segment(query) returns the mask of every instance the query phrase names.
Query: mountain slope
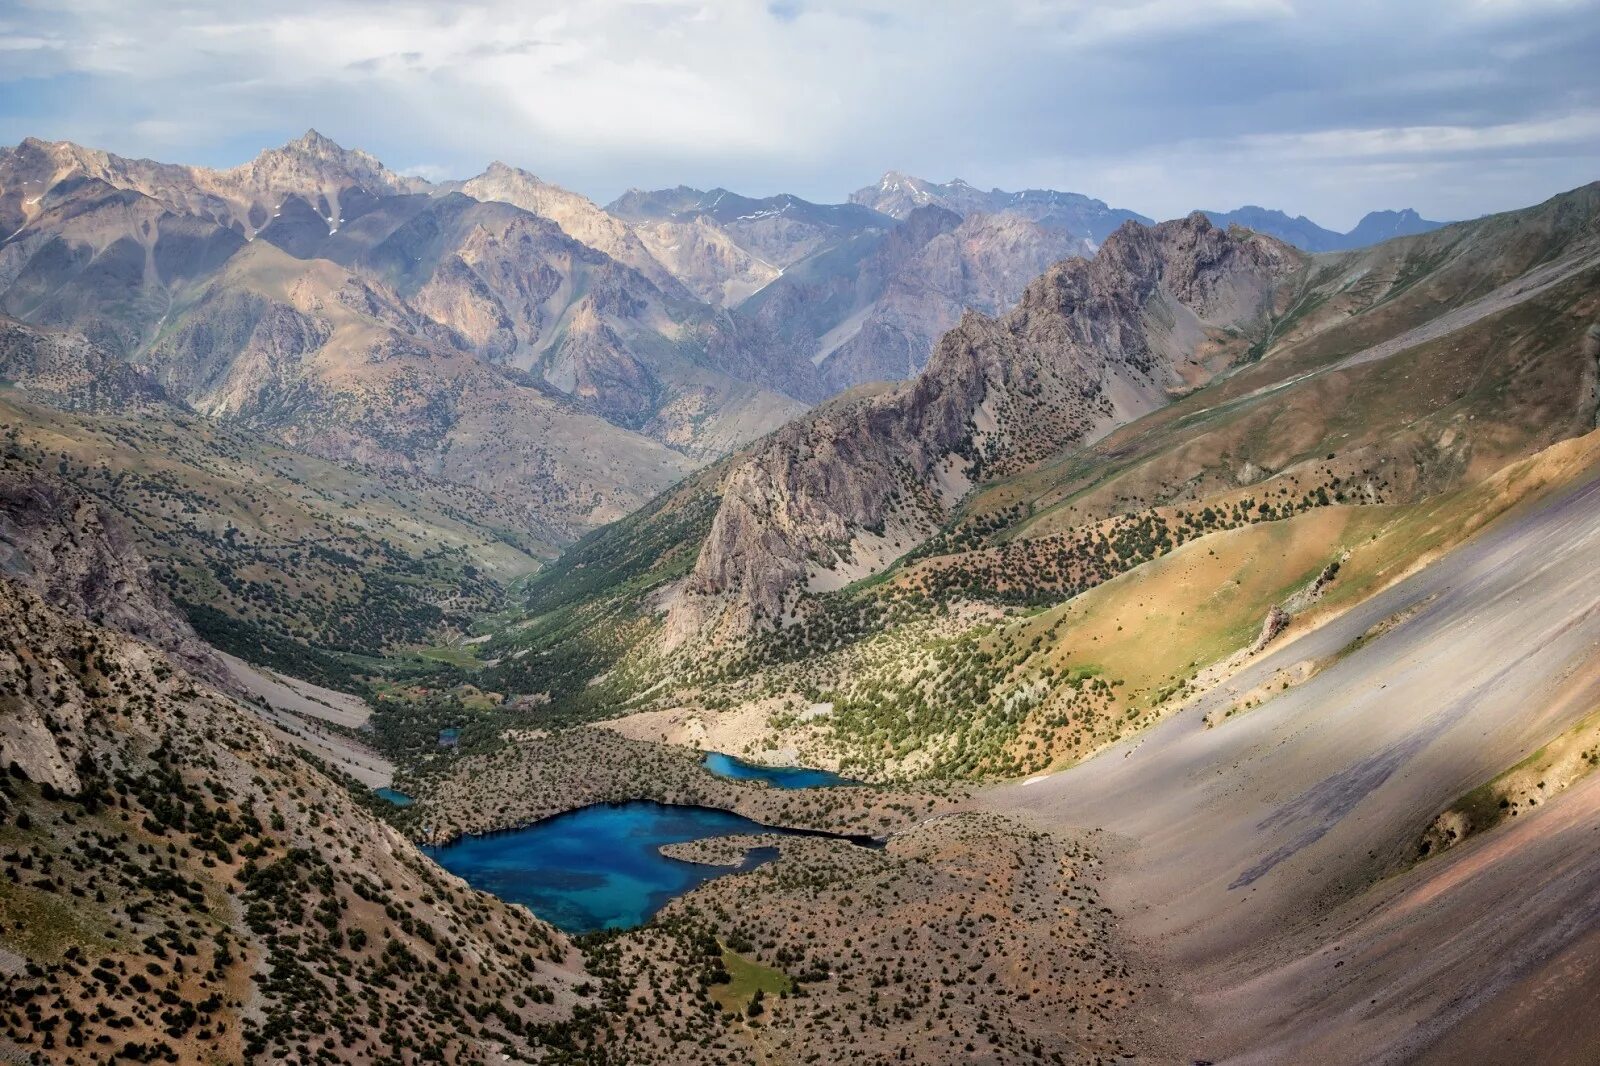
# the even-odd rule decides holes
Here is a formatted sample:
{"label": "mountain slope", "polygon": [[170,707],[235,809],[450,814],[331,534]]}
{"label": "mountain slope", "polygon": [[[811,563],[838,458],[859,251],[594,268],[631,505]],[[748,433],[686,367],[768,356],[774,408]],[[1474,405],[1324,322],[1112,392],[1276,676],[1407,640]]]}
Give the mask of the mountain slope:
{"label": "mountain slope", "polygon": [[676,277],[655,258],[629,226],[586,198],[540,179],[526,171],[495,161],[482,174],[457,184],[460,191],[477,200],[506,202],[554,222],[573,239],[607,254],[618,262],[636,270],[671,299],[688,299],[689,294]]}
{"label": "mountain slope", "polygon": [[[571,1013],[577,974],[566,939],[528,914],[473,891],[441,872],[325,774],[297,757],[242,706],[172,664],[150,647],[43,602],[31,586],[75,586],[117,561],[137,571],[141,561],[118,551],[119,558],[49,555],[57,572],[0,577],[0,764],[0,837],[7,876],[0,897],[0,973],[8,1009],[0,1015],[0,1046],[33,1062],[83,1061],[84,1048],[100,1048],[128,1059],[198,1062],[294,1056],[315,1036],[361,1060],[410,1046],[420,1055],[483,1057],[504,1047],[527,1049],[533,1028]],[[144,598],[143,618],[110,617],[149,628],[165,608],[156,596]],[[50,496],[62,490],[35,482],[33,495]],[[29,523],[24,500],[11,513]]]}
{"label": "mountain slope", "polygon": [[[1593,585],[1577,576],[1600,531],[1600,441],[1594,433],[1550,448],[1484,482],[1478,496],[1532,497],[1456,549],[1372,597],[1275,646],[1141,736],[1063,774],[993,791],[984,805],[1048,825],[1102,825],[1130,843],[1111,876],[1113,906],[1125,907],[1178,981],[1180,1004],[1169,1017],[1183,1057],[1267,1061],[1584,1060],[1593,1027],[1553,1021],[1564,1005],[1594,992],[1594,970],[1579,961],[1591,938],[1597,856],[1590,843],[1600,819],[1594,774],[1563,789],[1556,779],[1490,833],[1418,864],[1418,839],[1438,811],[1592,712],[1600,695],[1600,614]],[[1447,504],[1423,523],[1449,527],[1463,516]],[[1510,1044],[1485,1045],[1488,1033],[1513,1037]],[[1528,1028],[1529,1015],[1553,1024]]]}
{"label": "mountain slope", "polygon": [[183,608],[208,641],[247,660],[341,686],[356,669],[338,658],[346,654],[378,656],[395,647],[434,643],[462,632],[475,614],[494,609],[508,584],[533,571],[557,552],[553,533],[542,539],[525,505],[417,474],[318,459],[171,407],[147,406],[126,413],[86,414],[58,412],[0,396],[0,419],[6,426],[0,470],[52,475],[112,513],[149,563],[149,575]]}
{"label": "mountain slope", "polygon": [[764,287],[795,263],[856,238],[884,232],[893,227],[893,220],[867,208],[851,204],[815,204],[787,194],[755,199],[721,189],[706,191],[683,186],[659,191],[630,190],[605,207],[608,213],[629,223],[652,253],[701,298],[721,306],[734,306]]}

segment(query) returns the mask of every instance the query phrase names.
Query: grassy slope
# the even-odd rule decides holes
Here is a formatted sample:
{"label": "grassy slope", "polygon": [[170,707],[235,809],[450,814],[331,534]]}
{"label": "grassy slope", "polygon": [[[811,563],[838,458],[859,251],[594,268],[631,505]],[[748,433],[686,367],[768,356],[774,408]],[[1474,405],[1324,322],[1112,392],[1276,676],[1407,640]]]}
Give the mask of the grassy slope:
{"label": "grassy slope", "polygon": [[712,986],[711,996],[724,1010],[738,1014],[745,1014],[758,990],[765,997],[774,997],[792,990],[793,986],[791,979],[779,970],[760,964],[724,947],[722,954],[723,965],[729,976],[729,983]]}

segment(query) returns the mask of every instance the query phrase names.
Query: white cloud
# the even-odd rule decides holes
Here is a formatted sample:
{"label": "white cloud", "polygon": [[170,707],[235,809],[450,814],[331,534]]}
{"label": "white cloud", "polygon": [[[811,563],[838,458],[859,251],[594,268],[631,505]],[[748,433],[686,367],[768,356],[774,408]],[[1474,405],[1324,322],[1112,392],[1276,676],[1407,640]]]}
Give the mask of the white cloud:
{"label": "white cloud", "polygon": [[[1218,205],[1250,195],[1311,213],[1347,202],[1304,174],[1321,164],[1438,163],[1471,155],[1480,171],[1525,177],[1528,152],[1566,153],[1562,178],[1582,161],[1572,139],[1593,136],[1600,91],[1590,69],[1600,35],[1596,0],[1343,0],[1339,5],[1270,0],[921,0],[459,0],[277,0],[272,5],[197,4],[190,0],[58,0],[0,11],[0,95],[28,76],[28,99],[0,111],[0,130],[79,139],[129,153],[224,163],[311,126],[391,160],[464,174],[499,156],[604,199],[627,186],[690,182],[835,198],[891,167],[1009,186],[1063,184],[1155,214],[1163,204],[1200,202],[1191,173],[1212,175]],[[1387,206],[1413,187],[1374,168],[1362,191]]]}
{"label": "white cloud", "polygon": [[1288,159],[1335,161],[1354,161],[1378,158],[1433,158],[1549,147],[1559,148],[1600,143],[1600,112],[1588,111],[1554,117],[1486,126],[1442,125],[1363,129],[1337,129],[1298,133],[1239,137],[1238,146],[1253,154]]}

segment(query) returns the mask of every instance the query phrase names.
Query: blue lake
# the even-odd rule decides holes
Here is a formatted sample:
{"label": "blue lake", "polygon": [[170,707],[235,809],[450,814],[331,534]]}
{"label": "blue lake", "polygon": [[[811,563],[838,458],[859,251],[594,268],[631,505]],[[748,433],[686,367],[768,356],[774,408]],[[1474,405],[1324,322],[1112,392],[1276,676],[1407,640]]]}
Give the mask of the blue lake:
{"label": "blue lake", "polygon": [[[530,908],[536,915],[570,933],[641,925],[672,899],[717,876],[751,869],[776,857],[776,848],[752,848],[738,867],[709,866],[670,858],[657,852],[662,845],[735,834],[770,833],[811,836],[835,836],[827,833],[769,827],[739,815],[721,810],[638,801],[620,804],[599,804],[567,812],[517,830],[463,838],[448,845],[423,849],[432,859],[476,888]],[[869,837],[845,837],[858,845],[877,846]]]}
{"label": "blue lake", "polygon": [[405,794],[389,787],[380,787],[373,790],[376,796],[398,807],[409,807],[414,803],[413,799]]}
{"label": "blue lake", "polygon": [[773,767],[750,763],[730,755],[718,752],[709,752],[702,764],[715,775],[737,780],[758,780],[780,789],[803,789],[823,787],[852,786],[860,783],[830,771],[800,767]]}

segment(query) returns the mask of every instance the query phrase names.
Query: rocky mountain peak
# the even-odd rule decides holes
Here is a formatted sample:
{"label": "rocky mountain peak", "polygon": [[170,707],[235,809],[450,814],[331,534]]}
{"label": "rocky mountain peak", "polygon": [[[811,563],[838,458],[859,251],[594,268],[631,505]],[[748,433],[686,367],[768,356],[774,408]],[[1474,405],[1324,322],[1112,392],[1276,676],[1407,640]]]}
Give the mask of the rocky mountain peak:
{"label": "rocky mountain peak", "polygon": [[897,171],[888,171],[877,185],[864,187],[851,194],[850,201],[901,219],[923,204],[937,204],[964,216],[977,213],[1009,213],[1062,227],[1081,237],[1102,240],[1123,221],[1133,220],[1152,225],[1152,220],[1133,212],[1109,207],[1103,202],[1081,194],[1045,189],[1027,189],[1017,193],[996,188],[985,191],[960,178],[943,183],[936,183]]}
{"label": "rocky mountain peak", "polygon": [[285,149],[327,155],[344,154],[345,150],[330,138],[322,134],[314,128],[308,128],[305,134],[285,145]]}
{"label": "rocky mountain peak", "polygon": [[429,186],[423,179],[396,174],[371,154],[359,149],[348,149],[311,128],[302,136],[278,148],[265,150],[251,162],[223,173],[262,188],[280,188],[296,192],[306,185],[335,188],[357,186],[369,192],[394,194],[423,191]]}

